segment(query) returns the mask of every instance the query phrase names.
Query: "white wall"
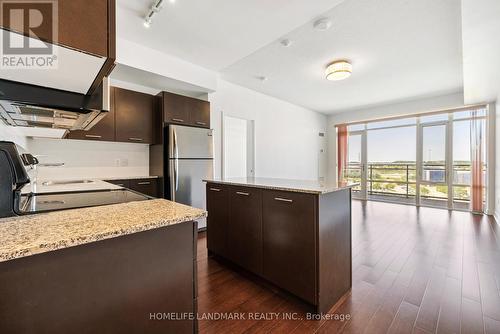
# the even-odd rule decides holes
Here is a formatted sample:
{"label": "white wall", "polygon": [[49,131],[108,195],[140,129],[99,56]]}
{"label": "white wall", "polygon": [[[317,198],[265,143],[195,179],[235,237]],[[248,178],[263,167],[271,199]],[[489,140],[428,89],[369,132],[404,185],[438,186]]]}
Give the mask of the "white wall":
{"label": "white wall", "polygon": [[493,102],[497,100],[500,95],[500,40],[498,36],[500,29],[500,1],[496,0],[462,0],[462,34],[463,56],[463,75],[465,103],[470,104]]}
{"label": "white wall", "polygon": [[222,139],[221,135],[222,119],[222,112],[226,115],[255,121],[255,177],[265,177],[307,179],[313,180],[318,178],[319,160],[319,152],[321,148],[325,149],[326,142],[324,138],[319,138],[319,132],[326,132],[326,116],[281,100],[230,83],[224,80],[219,80],[217,92],[210,94],[209,99],[211,103],[211,124],[215,131],[214,135],[215,145],[215,176],[221,176],[221,155]]}
{"label": "white wall", "polygon": [[376,119],[420,113],[436,111],[453,108],[463,107],[463,92],[458,93],[416,100],[400,103],[390,104],[368,108],[343,112],[331,115],[328,119],[328,176],[335,180],[336,162],[337,153],[336,132],[335,125],[345,123],[360,121],[367,121]]}
{"label": "white wall", "polygon": [[74,140],[30,138],[27,141],[27,150],[34,155],[43,155],[39,159],[41,163],[46,162],[55,163],[60,161],[66,164],[62,167],[40,167],[38,176],[40,180],[47,179],[69,179],[98,178],[148,176],[149,174],[149,146],[144,144],[103,142]]}
{"label": "white wall", "polygon": [[0,120],[0,141],[10,141],[15,143],[21,147],[26,148],[27,143],[26,139],[16,128],[5,125],[5,123],[4,122]]}
{"label": "white wall", "polygon": [[197,65],[133,42],[122,38],[117,38],[117,63],[170,78],[206,89],[208,91],[215,91],[217,87],[217,73]]}
{"label": "white wall", "polygon": [[500,132],[499,134],[500,128],[500,95],[499,95],[496,103],[495,110],[495,143],[495,188],[494,215],[496,220],[500,225]]}

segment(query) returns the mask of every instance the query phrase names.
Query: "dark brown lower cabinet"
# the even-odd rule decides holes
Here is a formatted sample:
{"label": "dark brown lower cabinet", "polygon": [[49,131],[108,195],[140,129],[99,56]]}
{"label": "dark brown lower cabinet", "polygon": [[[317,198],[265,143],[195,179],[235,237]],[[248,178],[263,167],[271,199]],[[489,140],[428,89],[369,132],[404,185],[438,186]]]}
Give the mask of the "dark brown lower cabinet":
{"label": "dark brown lower cabinet", "polygon": [[263,259],[263,277],[289,291],[312,304],[316,304],[316,286],[315,282],[316,272],[315,252],[316,248],[316,201],[316,195],[275,191],[263,191],[263,251],[265,255]]}
{"label": "dark brown lower cabinet", "polygon": [[129,189],[148,195],[152,197],[158,197],[158,179],[156,178],[152,178],[150,179],[134,179],[130,180]]}
{"label": "dark brown lower cabinet", "polygon": [[[196,318],[182,317],[197,312],[196,284],[197,222],[186,222],[166,227],[95,242],[0,263],[0,333],[18,334],[25,333],[79,334],[104,333],[142,333],[146,334],[161,333],[197,333]],[[170,314],[176,319],[168,320]]]}
{"label": "dark brown lower cabinet", "polygon": [[146,179],[130,179],[108,180],[105,181],[125,188],[133,190],[152,197],[159,197],[159,189],[158,178],[148,178]]}
{"label": "dark brown lower cabinet", "polygon": [[347,188],[323,194],[314,194],[303,192],[278,191],[255,187],[243,187],[225,184],[207,183],[207,208],[208,212],[207,245],[211,254],[222,257],[262,278],[312,305],[317,313],[328,312],[337,301],[350,290],[352,282],[351,227],[351,190]]}
{"label": "dark brown lower cabinet", "polygon": [[207,196],[207,211],[212,212],[207,218],[207,235],[209,234],[207,241],[207,247],[214,252],[223,256],[228,256],[227,249],[227,240],[229,217],[229,210],[227,206],[229,202],[229,192],[226,187],[219,185],[212,185],[208,184],[206,188]]}
{"label": "dark brown lower cabinet", "polygon": [[242,267],[257,274],[261,274],[262,270],[262,190],[255,188],[232,187],[228,188],[230,200],[230,220],[227,226],[227,237],[228,253],[229,259],[237,263]]}

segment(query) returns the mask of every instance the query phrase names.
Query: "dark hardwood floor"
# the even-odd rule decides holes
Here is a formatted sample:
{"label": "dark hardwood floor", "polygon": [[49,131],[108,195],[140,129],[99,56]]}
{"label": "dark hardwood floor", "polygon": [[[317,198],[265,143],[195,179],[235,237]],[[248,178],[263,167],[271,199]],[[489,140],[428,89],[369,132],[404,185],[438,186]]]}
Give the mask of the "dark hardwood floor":
{"label": "dark hardwood floor", "polygon": [[[500,333],[500,226],[487,216],[477,216],[464,212],[450,212],[445,210],[375,202],[353,201],[353,288],[350,294],[330,311],[331,315],[351,317],[347,320],[331,319],[305,320],[308,310],[305,305],[278,292],[273,292],[257,284],[207,256],[205,233],[200,234],[198,248],[198,304],[200,333],[413,333]],[[217,317],[221,311],[226,317],[242,316],[245,320],[204,320],[209,316]],[[283,318],[287,314],[295,315],[295,319]],[[269,320],[257,319],[265,314]]]}

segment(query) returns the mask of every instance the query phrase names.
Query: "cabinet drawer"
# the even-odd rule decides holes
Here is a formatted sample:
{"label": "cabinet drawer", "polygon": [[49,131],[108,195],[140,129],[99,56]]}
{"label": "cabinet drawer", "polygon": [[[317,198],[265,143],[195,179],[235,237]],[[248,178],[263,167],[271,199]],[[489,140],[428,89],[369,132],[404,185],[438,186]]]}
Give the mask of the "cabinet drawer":
{"label": "cabinet drawer", "polygon": [[316,286],[310,282],[316,282],[316,233],[315,229],[316,223],[316,216],[315,211],[317,199],[315,195],[289,192],[264,190],[263,195],[263,276],[270,281],[315,305],[316,299],[315,292]]}
{"label": "cabinet drawer", "polygon": [[207,209],[208,213],[207,222],[207,246],[210,251],[222,256],[227,256],[227,229],[229,218],[229,192],[227,187],[215,184],[208,183],[206,187]]}
{"label": "cabinet drawer", "polygon": [[144,194],[153,197],[158,197],[158,181],[155,177],[151,179],[136,179],[130,180],[130,183],[129,188],[133,190]]}
{"label": "cabinet drawer", "polygon": [[118,186],[120,186],[126,188],[130,188],[130,180],[128,179],[122,179],[120,180],[106,180],[104,181]]}
{"label": "cabinet drawer", "polygon": [[258,274],[262,274],[262,190],[255,188],[237,187],[233,186],[228,188],[230,193],[230,219],[228,227],[228,246],[230,250],[229,258],[246,269]]}

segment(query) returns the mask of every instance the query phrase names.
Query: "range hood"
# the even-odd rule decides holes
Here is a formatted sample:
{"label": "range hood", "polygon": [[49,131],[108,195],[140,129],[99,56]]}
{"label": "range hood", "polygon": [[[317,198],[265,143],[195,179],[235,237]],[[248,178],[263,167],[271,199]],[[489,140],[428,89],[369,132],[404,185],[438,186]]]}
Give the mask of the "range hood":
{"label": "range hood", "polygon": [[7,80],[0,80],[0,118],[8,125],[12,126],[49,128],[71,130],[88,130],[100,121],[110,109],[109,79],[105,77],[99,87],[90,95],[54,89]]}

